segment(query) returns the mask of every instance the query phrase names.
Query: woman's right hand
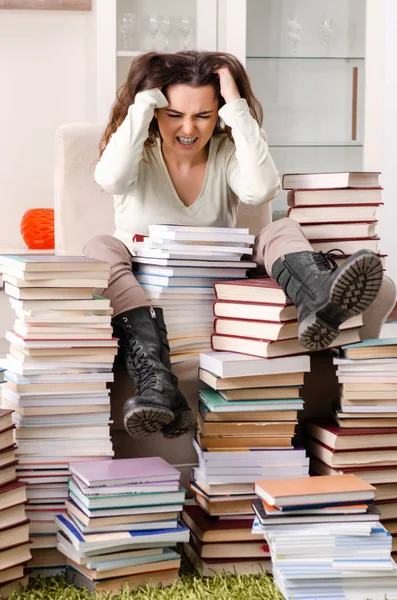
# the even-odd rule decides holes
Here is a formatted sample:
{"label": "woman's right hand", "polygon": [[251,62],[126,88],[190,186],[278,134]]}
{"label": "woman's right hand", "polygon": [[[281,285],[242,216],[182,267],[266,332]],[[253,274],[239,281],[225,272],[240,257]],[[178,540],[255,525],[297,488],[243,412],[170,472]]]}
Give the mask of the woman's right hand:
{"label": "woman's right hand", "polygon": [[153,107],[155,109],[164,108],[168,106],[168,102],[165,96],[159,88],[154,88],[142,91],[137,93],[135,97],[135,102],[138,103],[142,102]]}

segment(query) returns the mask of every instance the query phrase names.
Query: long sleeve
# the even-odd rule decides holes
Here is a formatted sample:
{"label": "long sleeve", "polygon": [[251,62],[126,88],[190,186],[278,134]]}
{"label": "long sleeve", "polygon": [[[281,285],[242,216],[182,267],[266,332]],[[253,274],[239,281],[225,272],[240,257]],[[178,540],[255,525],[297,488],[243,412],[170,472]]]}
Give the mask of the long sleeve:
{"label": "long sleeve", "polygon": [[148,129],[154,113],[154,109],[168,106],[167,100],[159,88],[140,92],[136,95],[134,103],[129,107],[127,115],[123,122],[112,136],[96,166],[94,178],[104,190],[113,195],[120,195],[128,193],[137,181],[139,169],[143,154],[144,144],[148,136]]}
{"label": "long sleeve", "polygon": [[227,179],[230,186],[239,199],[245,204],[258,205],[268,202],[279,192],[281,186],[279,175],[269,151],[266,135],[251,115],[245,99],[240,98],[225,104],[219,111],[219,115],[231,129],[235,144],[230,141],[230,148],[227,157]]}

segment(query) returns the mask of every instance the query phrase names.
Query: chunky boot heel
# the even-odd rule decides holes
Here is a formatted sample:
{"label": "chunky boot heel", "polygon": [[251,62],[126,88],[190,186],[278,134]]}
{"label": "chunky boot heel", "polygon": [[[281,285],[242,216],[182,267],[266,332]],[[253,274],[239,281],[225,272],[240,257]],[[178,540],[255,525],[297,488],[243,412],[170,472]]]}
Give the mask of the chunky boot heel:
{"label": "chunky boot heel", "polygon": [[287,254],[274,262],[272,269],[272,276],[280,285],[286,294],[294,303],[298,311],[299,329],[298,333],[300,344],[310,350],[320,350],[329,346],[338,335],[340,325],[350,318],[365,311],[376,298],[382,283],[383,269],[380,258],[369,250],[361,250],[345,260],[338,268],[333,256],[333,250],[326,254],[306,251]]}

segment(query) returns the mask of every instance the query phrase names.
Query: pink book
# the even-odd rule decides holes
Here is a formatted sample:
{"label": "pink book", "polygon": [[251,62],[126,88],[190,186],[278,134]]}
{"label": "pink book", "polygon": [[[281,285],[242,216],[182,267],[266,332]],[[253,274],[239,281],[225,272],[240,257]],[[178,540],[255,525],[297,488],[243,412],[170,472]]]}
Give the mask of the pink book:
{"label": "pink book", "polygon": [[180,477],[180,472],[160,457],[149,457],[145,458],[139,458],[121,459],[101,461],[92,461],[73,463],[69,465],[70,472],[75,475],[89,487],[136,483],[171,482],[178,481]]}

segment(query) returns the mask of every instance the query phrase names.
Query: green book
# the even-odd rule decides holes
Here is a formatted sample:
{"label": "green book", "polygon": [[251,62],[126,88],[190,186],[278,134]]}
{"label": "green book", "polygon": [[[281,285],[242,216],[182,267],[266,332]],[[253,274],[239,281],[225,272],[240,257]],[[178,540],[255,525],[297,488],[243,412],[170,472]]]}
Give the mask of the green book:
{"label": "green book", "polygon": [[233,412],[277,410],[302,410],[304,405],[302,398],[282,399],[259,400],[227,401],[219,394],[213,390],[204,389],[199,391],[200,399],[209,411],[216,412]]}

